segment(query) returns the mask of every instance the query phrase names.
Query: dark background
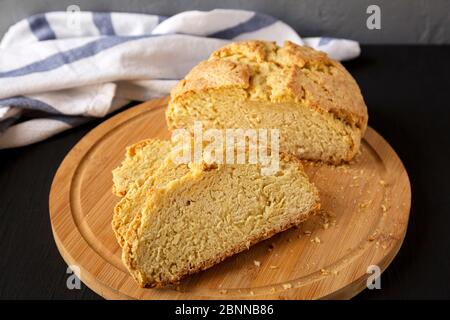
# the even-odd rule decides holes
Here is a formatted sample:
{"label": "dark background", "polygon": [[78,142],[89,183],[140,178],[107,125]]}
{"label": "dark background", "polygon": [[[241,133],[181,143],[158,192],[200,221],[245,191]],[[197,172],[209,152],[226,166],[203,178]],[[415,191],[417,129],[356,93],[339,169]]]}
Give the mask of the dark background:
{"label": "dark background", "polygon": [[[345,37],[376,45],[362,45],[362,57],[344,64],[359,83],[369,109],[369,125],[378,131],[396,150],[408,171],[412,188],[412,205],[407,235],[399,254],[381,277],[382,290],[365,290],[355,299],[371,299],[450,298],[450,115],[449,102],[450,80],[450,46],[428,45],[434,43],[450,43],[449,25],[450,1],[373,1],[373,4],[380,4],[382,12],[382,30],[372,31],[365,29],[365,10],[369,1],[345,0],[334,4],[326,1],[302,1],[280,0],[275,4],[270,0],[252,1],[233,0],[220,6],[256,10],[276,16],[293,25],[302,36],[321,35]],[[49,219],[48,196],[54,174],[66,154],[87,133],[104,119],[94,121],[56,136],[46,141],[26,147],[0,151],[0,298],[75,299],[101,299],[83,284],[81,290],[67,290],[67,268],[54,243]],[[66,1],[46,0],[32,1],[0,0],[0,36],[8,25],[31,14],[51,10],[64,10],[70,4],[79,4],[83,10],[146,12],[165,15],[188,9],[211,9],[218,6],[212,1],[204,0],[190,1],[151,1],[147,0],[111,1]],[[386,45],[386,43],[419,43],[427,45]]]}
{"label": "dark background", "polygon": [[[153,0],[0,0],[0,34],[4,33],[10,25],[32,14],[50,11],[65,11],[68,6],[77,5],[84,11],[120,11],[155,14],[169,16],[187,10],[211,10],[217,8],[253,10],[271,15],[284,21],[298,31],[301,36],[323,36],[347,38],[367,44],[450,44],[450,30],[448,26],[450,19],[450,1],[446,0],[302,0]],[[381,10],[381,30],[369,30],[366,26],[367,15],[366,10],[369,5],[378,5]]]}

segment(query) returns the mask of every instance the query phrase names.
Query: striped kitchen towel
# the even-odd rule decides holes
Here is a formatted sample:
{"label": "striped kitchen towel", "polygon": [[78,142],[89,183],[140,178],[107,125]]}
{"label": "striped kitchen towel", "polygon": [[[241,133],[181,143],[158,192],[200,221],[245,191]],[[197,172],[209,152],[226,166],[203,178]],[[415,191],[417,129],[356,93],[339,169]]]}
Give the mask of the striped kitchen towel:
{"label": "striped kitchen towel", "polygon": [[168,94],[171,88],[198,62],[207,58],[212,51],[231,41],[250,39],[272,40],[281,43],[287,40],[307,45],[326,52],[332,57],[339,60],[352,59],[360,54],[358,42],[347,40],[327,38],[301,38],[294,30],[284,23],[270,16],[249,11],[216,9],[208,12],[196,11],[183,12],[168,18],[154,15],[126,13],[68,12],[56,12],[34,15],[11,26],[0,43],[0,149],[21,146],[43,140],[55,134],[85,122],[95,117],[102,117],[132,101],[142,101]]}

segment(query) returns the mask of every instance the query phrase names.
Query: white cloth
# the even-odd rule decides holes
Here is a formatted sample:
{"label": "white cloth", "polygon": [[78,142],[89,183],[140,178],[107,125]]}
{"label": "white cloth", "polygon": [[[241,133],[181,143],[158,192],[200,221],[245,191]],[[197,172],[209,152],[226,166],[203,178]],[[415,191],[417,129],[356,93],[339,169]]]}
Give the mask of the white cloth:
{"label": "white cloth", "polygon": [[126,13],[68,12],[53,12],[31,16],[10,27],[0,43],[0,149],[25,145],[39,141],[96,117],[102,117],[132,101],[142,101],[167,95],[172,87],[195,65],[209,56],[212,51],[232,41],[249,39],[272,40],[281,44],[286,40],[307,45],[326,52],[333,58],[340,60],[352,59],[360,54],[359,44],[355,41],[327,38],[301,38],[294,30],[284,23],[269,16],[249,11],[216,9],[208,12],[196,11],[183,12],[169,18],[153,15]]}

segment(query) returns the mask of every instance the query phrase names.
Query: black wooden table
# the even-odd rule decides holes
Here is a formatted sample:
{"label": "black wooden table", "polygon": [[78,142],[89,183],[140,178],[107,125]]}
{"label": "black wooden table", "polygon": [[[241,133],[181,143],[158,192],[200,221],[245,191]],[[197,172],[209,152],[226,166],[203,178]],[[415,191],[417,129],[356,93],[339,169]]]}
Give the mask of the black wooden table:
{"label": "black wooden table", "polygon": [[[361,58],[344,64],[359,83],[369,109],[369,124],[385,137],[399,155],[408,171],[412,187],[412,206],[409,226],[405,241],[397,257],[381,277],[381,290],[365,290],[356,299],[450,298],[450,107],[449,103],[450,81],[450,46],[363,46]],[[66,153],[90,130],[102,121],[97,120],[37,144],[21,148],[0,151],[0,298],[77,299],[97,299],[101,298],[83,284],[80,290],[68,290],[66,284],[67,268],[57,249],[52,236],[48,210],[48,195],[53,176]]]}

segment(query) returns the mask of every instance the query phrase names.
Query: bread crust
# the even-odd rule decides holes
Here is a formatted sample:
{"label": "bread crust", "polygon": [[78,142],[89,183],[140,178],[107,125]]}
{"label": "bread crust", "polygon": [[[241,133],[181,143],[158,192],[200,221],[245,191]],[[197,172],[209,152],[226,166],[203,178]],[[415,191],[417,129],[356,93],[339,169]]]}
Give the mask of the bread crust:
{"label": "bread crust", "polygon": [[[244,41],[230,44],[214,52],[207,61],[201,63],[192,69],[184,79],[180,81],[171,93],[171,100],[168,104],[181,100],[188,95],[207,90],[219,89],[231,87],[240,88],[248,92],[248,99],[278,101],[301,101],[315,110],[325,113],[330,113],[360,130],[363,135],[367,126],[368,117],[367,109],[359,88],[355,80],[340,63],[329,58],[326,54],[307,47],[297,45],[289,41],[285,42],[283,47],[278,47],[274,42],[254,41]],[[274,82],[262,91],[270,91],[268,95],[253,94],[252,77],[262,77],[267,82],[270,77],[275,76],[275,71],[281,73]],[[167,115],[167,119],[172,118]]]}

